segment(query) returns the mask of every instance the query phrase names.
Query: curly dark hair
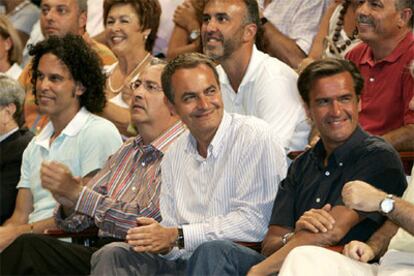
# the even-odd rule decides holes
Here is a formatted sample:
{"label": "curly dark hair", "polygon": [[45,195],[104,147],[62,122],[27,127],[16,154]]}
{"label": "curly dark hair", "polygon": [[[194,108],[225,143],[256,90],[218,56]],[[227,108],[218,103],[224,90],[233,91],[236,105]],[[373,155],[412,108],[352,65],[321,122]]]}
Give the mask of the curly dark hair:
{"label": "curly dark hair", "polygon": [[139,23],[141,27],[141,31],[148,29],[152,30],[151,31],[146,40],[145,45],[145,51],[151,52],[155,43],[157,31],[159,26],[160,19],[161,13],[161,7],[158,0],[104,0],[104,22],[107,22],[107,19],[109,12],[114,5],[124,5],[128,4],[133,7],[139,20]]}
{"label": "curly dark hair", "polygon": [[33,56],[31,70],[31,82],[33,85],[32,92],[36,97],[36,85],[38,74],[38,70],[39,62],[42,56],[49,53],[54,55],[62,61],[69,70],[74,81],[82,84],[85,88],[85,92],[79,97],[80,105],[84,107],[91,112],[98,113],[102,111],[106,102],[104,91],[104,87],[106,78],[101,69],[101,62],[97,54],[89,47],[81,36],[68,34],[62,37],[52,36],[45,40],[40,42],[30,49],[29,53]]}

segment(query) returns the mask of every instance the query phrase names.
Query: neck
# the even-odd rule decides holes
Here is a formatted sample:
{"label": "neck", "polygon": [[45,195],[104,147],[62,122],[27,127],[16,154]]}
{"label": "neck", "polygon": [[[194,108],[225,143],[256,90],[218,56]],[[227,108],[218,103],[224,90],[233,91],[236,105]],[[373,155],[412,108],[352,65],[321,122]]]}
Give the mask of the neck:
{"label": "neck", "polygon": [[237,51],[233,53],[231,57],[221,63],[222,66],[228,77],[233,90],[237,93],[240,85],[247,70],[252,54],[253,50],[253,46],[248,43],[249,47],[242,47]]}
{"label": "neck", "polygon": [[208,157],[207,156],[207,153],[208,147],[213,139],[217,131],[217,129],[215,129],[214,132],[210,133],[199,133],[201,134],[192,133],[197,143],[197,150],[200,155],[204,158]]}
{"label": "neck", "polygon": [[65,114],[60,114],[56,116],[52,116],[52,115],[49,117],[51,122],[53,125],[55,132],[55,134],[60,134],[63,130],[70,122],[75,116],[80,109],[80,105],[77,105],[66,111]]}
{"label": "neck", "polygon": [[383,40],[379,43],[377,42],[373,43],[367,42],[368,46],[372,49],[373,55],[375,61],[380,61],[385,58],[392,53],[392,52],[405,37],[406,37],[407,33],[411,31],[407,28],[403,31],[402,31],[397,35]]}
{"label": "neck", "polygon": [[119,68],[124,75],[128,75],[129,74],[145,59],[148,54],[148,53],[145,49],[141,49],[133,52],[132,58],[129,52],[128,55],[121,55],[117,56],[118,60],[118,64]]}
{"label": "neck", "polygon": [[2,126],[0,131],[0,135],[3,135],[18,127],[17,123],[13,120],[10,120],[10,121]]}
{"label": "neck", "polygon": [[8,71],[10,69],[11,65],[7,60],[0,60],[0,72],[4,73]]}
{"label": "neck", "polygon": [[159,137],[175,124],[178,120],[178,118],[174,116],[172,116],[169,118],[164,120],[162,124],[158,121],[152,124],[136,124],[136,127],[140,136],[141,136],[145,145],[147,145],[151,143]]}

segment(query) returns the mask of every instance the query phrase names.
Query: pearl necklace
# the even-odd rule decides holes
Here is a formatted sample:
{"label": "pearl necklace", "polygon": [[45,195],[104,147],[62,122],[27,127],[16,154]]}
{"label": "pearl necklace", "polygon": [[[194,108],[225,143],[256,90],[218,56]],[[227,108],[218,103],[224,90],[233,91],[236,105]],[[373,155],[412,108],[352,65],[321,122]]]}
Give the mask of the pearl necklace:
{"label": "pearl necklace", "polygon": [[350,0],[346,0],[346,1],[342,3],[342,8],[339,15],[336,25],[332,39],[327,39],[330,43],[329,48],[330,53],[339,55],[348,48],[357,37],[358,33],[358,32],[357,28],[355,28],[350,38],[345,40],[342,44],[338,44],[341,31],[343,29],[344,23],[344,17],[349,6],[350,2]]}
{"label": "pearl necklace", "polygon": [[[142,66],[148,59],[151,55],[149,52],[142,60],[131,72],[131,73],[126,76],[125,80],[126,80],[130,78],[136,74]],[[111,78],[113,74],[112,74],[108,77],[107,84],[109,89],[112,93],[117,94],[123,89],[125,85],[125,81],[124,82],[119,88],[115,89],[113,88]],[[118,64],[115,66],[119,66],[119,62]],[[115,68],[114,69],[115,71]]]}

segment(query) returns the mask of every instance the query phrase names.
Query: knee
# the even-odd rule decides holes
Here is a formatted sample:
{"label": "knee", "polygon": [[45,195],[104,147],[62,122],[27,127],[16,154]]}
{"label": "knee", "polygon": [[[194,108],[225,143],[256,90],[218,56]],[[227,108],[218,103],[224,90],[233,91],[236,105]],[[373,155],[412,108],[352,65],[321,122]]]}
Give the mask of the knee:
{"label": "knee", "polygon": [[91,258],[91,264],[93,265],[99,262],[100,261],[106,261],[120,258],[124,258],[122,256],[130,253],[130,247],[127,243],[121,242],[113,242],[104,246],[94,253]]}
{"label": "knee", "polygon": [[193,254],[193,258],[205,258],[209,260],[220,258],[229,254],[231,254],[232,250],[234,250],[235,246],[234,242],[222,240],[214,240],[216,241],[212,241],[206,242],[197,247]]}

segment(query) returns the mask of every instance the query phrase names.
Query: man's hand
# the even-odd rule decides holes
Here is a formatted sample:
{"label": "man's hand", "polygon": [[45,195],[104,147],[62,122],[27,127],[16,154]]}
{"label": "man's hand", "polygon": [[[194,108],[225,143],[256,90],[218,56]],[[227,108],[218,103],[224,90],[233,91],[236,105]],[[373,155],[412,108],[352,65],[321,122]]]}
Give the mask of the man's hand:
{"label": "man's hand", "polygon": [[380,202],[386,197],[386,193],[375,188],[369,184],[365,182],[361,181],[350,181],[343,186],[342,193],[342,198],[345,205],[349,208],[353,209],[367,212],[371,212],[378,211]]}
{"label": "man's hand", "polygon": [[331,216],[329,212],[332,208],[331,204],[327,204],[321,209],[311,209],[303,214],[297,221],[295,225],[295,231],[306,230],[314,233],[325,232],[332,229],[335,223],[335,219]]}
{"label": "man's hand", "polygon": [[375,255],[371,247],[365,243],[358,241],[352,241],[344,246],[343,254],[353,259],[358,261],[365,262],[365,263],[371,260],[375,257]]}
{"label": "man's hand", "polygon": [[9,225],[7,226],[0,226],[0,252],[1,252],[9,246],[16,238],[20,236],[23,232],[20,231],[19,226],[15,226]]}
{"label": "man's hand", "polygon": [[176,9],[173,16],[173,20],[175,24],[185,29],[188,33],[196,29],[200,28],[195,9],[192,4],[191,1],[187,0],[176,8]]}
{"label": "man's hand", "polygon": [[49,190],[53,195],[55,199],[65,207],[69,208],[73,208],[77,201],[83,186],[80,177],[73,177],[68,167],[63,164],[53,161],[50,162],[44,161],[41,166],[40,175],[42,187]]}
{"label": "man's hand", "polygon": [[126,238],[128,243],[132,246],[135,251],[140,252],[147,252],[157,254],[159,253],[164,254],[168,253],[174,246],[178,236],[178,228],[169,228],[161,226],[157,221],[151,218],[142,217],[137,219],[137,224],[140,226],[129,229]]}

